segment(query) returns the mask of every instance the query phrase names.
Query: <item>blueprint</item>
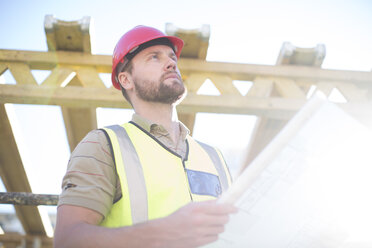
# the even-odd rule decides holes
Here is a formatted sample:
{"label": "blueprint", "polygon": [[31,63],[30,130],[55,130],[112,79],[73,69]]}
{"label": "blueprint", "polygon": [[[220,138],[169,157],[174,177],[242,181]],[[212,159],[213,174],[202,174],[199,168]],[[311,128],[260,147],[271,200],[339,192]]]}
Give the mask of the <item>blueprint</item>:
{"label": "blueprint", "polygon": [[372,229],[372,136],[371,131],[351,117],[336,105],[316,97],[309,101],[292,119],[264,150],[257,157],[237,179],[228,191],[221,197],[220,202],[232,202],[240,209],[237,214],[232,215],[224,233],[220,235],[219,240],[204,247],[217,248],[235,247],[240,248],[246,247],[263,248],[299,248],[314,247],[321,248],[372,247],[372,239],[370,233]]}

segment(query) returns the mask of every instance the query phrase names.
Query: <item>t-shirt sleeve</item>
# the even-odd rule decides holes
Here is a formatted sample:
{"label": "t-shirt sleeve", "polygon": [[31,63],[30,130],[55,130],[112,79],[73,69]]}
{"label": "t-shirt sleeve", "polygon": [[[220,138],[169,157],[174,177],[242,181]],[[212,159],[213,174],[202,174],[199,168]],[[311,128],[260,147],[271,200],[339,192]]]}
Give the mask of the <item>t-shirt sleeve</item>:
{"label": "t-shirt sleeve", "polygon": [[88,133],[84,139],[80,142],[72,153],[68,164],[66,173],[63,178],[62,185],[62,192],[60,196],[58,206],[65,204],[79,206],[91,209],[101,214],[105,217],[109,211],[112,205],[116,190],[117,182],[116,172],[109,145],[106,137],[102,130],[95,130]]}

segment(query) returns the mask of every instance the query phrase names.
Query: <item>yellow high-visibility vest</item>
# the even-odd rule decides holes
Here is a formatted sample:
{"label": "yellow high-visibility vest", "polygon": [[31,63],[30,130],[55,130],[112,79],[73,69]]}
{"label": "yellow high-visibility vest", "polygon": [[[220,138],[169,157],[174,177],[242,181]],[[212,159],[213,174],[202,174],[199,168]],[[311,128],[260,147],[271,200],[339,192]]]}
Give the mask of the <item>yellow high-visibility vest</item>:
{"label": "yellow high-visibility vest", "polygon": [[164,217],[172,213],[181,207],[192,201],[201,201],[215,199],[231,184],[231,178],[228,169],[220,152],[212,147],[196,141],[191,137],[187,135],[187,151],[184,160],[176,153],[170,150],[149,133],[133,122],[129,122],[121,126],[117,125],[104,128],[105,133],[111,144],[115,164],[121,186],[122,196],[119,201],[115,202],[108,214],[101,224],[103,226],[112,227],[127,226],[153,219]]}

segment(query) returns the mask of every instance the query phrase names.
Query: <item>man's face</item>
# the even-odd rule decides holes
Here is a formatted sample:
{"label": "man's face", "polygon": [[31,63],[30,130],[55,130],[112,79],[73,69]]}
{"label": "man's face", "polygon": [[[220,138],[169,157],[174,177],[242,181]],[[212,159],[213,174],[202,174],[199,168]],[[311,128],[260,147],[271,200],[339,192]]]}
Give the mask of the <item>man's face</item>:
{"label": "man's face", "polygon": [[136,95],[141,99],[146,101],[172,104],[181,98],[185,94],[186,90],[181,78],[177,65],[177,58],[172,48],[164,45],[156,45],[147,48],[138,53],[132,60],[132,72],[131,74],[134,82]]}

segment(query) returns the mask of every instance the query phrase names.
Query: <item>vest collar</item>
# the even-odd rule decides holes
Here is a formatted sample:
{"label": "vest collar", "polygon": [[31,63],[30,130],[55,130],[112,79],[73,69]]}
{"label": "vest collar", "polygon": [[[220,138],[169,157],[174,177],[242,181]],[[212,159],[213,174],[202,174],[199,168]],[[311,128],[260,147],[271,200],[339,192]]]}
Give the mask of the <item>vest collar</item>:
{"label": "vest collar", "polygon": [[189,145],[188,138],[191,137],[187,134],[185,138],[186,146],[186,152],[184,160],[180,155],[170,149],[161,142],[149,132],[140,126],[136,123],[132,121],[130,121],[129,124],[131,124],[147,135],[155,141],[166,150],[174,155],[178,157],[184,161],[186,161],[188,160],[189,152]]}
{"label": "vest collar", "polygon": [[[158,128],[164,132],[168,132],[163,126],[155,123],[135,113],[134,112],[131,122],[132,122],[136,124],[144,130],[149,133],[153,135],[156,128]],[[181,122],[179,120],[180,131],[180,135],[182,140],[185,141],[187,136],[188,134],[189,136],[190,132],[188,128]]]}

